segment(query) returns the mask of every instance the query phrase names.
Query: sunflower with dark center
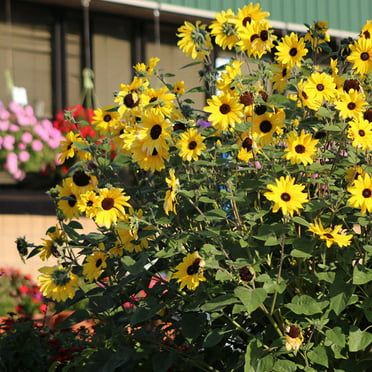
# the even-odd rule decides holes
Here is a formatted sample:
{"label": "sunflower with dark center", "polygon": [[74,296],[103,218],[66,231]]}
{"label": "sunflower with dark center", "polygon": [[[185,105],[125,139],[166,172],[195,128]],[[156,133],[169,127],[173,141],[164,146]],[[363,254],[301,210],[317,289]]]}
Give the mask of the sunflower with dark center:
{"label": "sunflower with dark center", "polygon": [[367,38],[362,37],[357,40],[353,44],[349,46],[351,52],[347,59],[352,64],[354,69],[362,76],[371,72],[372,72],[372,38],[367,39]]}
{"label": "sunflower with dark center", "polygon": [[107,254],[102,251],[99,251],[95,252],[86,258],[86,262],[83,265],[83,274],[86,279],[90,282],[97,280],[107,266]]}
{"label": "sunflower with dark center", "polygon": [[156,115],[164,117],[170,117],[175,107],[174,102],[176,98],[175,94],[170,91],[167,87],[161,87],[163,88],[155,89],[151,88],[146,90],[142,97],[143,101],[143,105],[146,111],[150,110]]}
{"label": "sunflower with dark center", "polygon": [[363,214],[372,212],[372,176],[366,172],[365,174],[358,177],[351,186],[347,189],[351,196],[348,200],[348,203],[351,207],[360,209]]}
{"label": "sunflower with dark center", "polygon": [[216,14],[215,19],[209,27],[211,31],[211,35],[215,36],[215,43],[223,49],[227,49],[231,50],[239,40],[236,24],[231,20],[234,19],[234,15],[231,9],[226,10],[228,11],[222,11]]}
{"label": "sunflower with dark center", "polygon": [[258,144],[263,146],[269,144],[272,140],[273,134],[281,129],[284,123],[284,111],[279,111],[275,113],[267,112],[262,115],[256,115],[253,117],[252,134],[258,137],[258,141],[257,139]]}
{"label": "sunflower with dark center", "polygon": [[288,215],[293,216],[294,212],[298,212],[303,208],[303,204],[307,203],[308,201],[307,193],[303,192],[306,186],[302,185],[295,184],[295,179],[289,176],[283,177],[283,175],[280,179],[276,179],[274,184],[269,184],[267,187],[269,191],[265,192],[264,195],[267,199],[274,202],[273,208],[273,212],[276,213],[281,208],[283,215]]}
{"label": "sunflower with dark center", "polygon": [[78,288],[78,277],[70,271],[66,269],[61,266],[54,266],[52,267],[43,267],[38,270],[42,273],[38,277],[38,281],[40,288],[41,293],[46,297],[58,302],[65,301],[69,298],[73,299]]}
{"label": "sunflower with dark center", "polygon": [[206,279],[204,276],[204,267],[205,263],[198,253],[199,252],[195,252],[187,255],[180,264],[176,266],[175,271],[172,276],[172,279],[177,279],[177,282],[180,283],[180,289],[186,287],[190,290],[195,290],[199,285],[201,281],[205,281]]}
{"label": "sunflower with dark center", "polygon": [[367,102],[363,93],[358,91],[351,88],[348,93],[344,92],[340,94],[338,99],[335,104],[336,108],[339,110],[340,116],[344,119],[358,119],[362,115],[364,108],[367,104]]}
{"label": "sunflower with dark center", "polygon": [[78,209],[79,209],[80,213],[85,214],[86,217],[90,218],[94,218],[100,207],[99,202],[100,204],[100,200],[98,196],[95,191],[91,190],[90,190],[80,195],[80,199],[77,205]]}
{"label": "sunflower with dark center", "polygon": [[77,170],[70,179],[71,179],[72,190],[77,194],[81,194],[87,191],[89,191],[95,189],[98,183],[98,181],[97,177],[86,172],[82,170]]}
{"label": "sunflower with dark center", "polygon": [[345,247],[350,245],[353,237],[351,234],[346,234],[343,229],[341,224],[334,227],[328,226],[330,227],[324,228],[321,221],[322,220],[318,219],[309,224],[308,231],[312,232],[318,236],[321,240],[325,241],[327,248],[329,248],[335,244],[340,248]]}
{"label": "sunflower with dark center", "polygon": [[125,211],[125,207],[132,208],[128,201],[130,197],[126,195],[123,189],[119,188],[103,188],[99,190],[98,201],[96,202],[98,206],[96,210],[92,211],[92,215],[95,219],[96,223],[101,226],[105,226],[107,229],[111,227],[111,225],[116,223],[118,219],[123,219],[126,213]]}
{"label": "sunflower with dark center", "polygon": [[257,150],[257,145],[253,139],[249,131],[245,131],[247,132],[242,133],[241,137],[238,142],[238,146],[239,144],[241,146],[239,151],[237,157],[240,161],[247,163],[252,159],[254,158],[255,154],[255,150]]}
{"label": "sunflower with dark center", "polygon": [[302,80],[298,83],[297,87],[298,91],[298,97],[303,106],[307,107],[315,111],[317,111],[320,107],[322,105],[323,101],[322,97],[312,90],[308,90],[308,85]]}
{"label": "sunflower with dark center", "polygon": [[97,131],[104,135],[112,131],[112,129],[120,124],[120,115],[117,111],[116,106],[110,105],[112,106],[107,106],[94,110],[93,121],[93,125]]}
{"label": "sunflower with dark center", "polygon": [[205,138],[199,133],[197,129],[191,128],[185,132],[180,135],[179,139],[176,144],[176,146],[179,150],[179,155],[183,160],[187,161],[198,160],[199,157],[206,148],[206,146],[203,142]]}
{"label": "sunflower with dark center", "polygon": [[244,107],[239,101],[239,97],[236,96],[229,93],[223,93],[218,96],[214,95],[212,98],[207,100],[208,105],[204,107],[204,111],[211,113],[208,118],[208,121],[212,123],[212,125],[215,129],[225,131],[229,129],[234,127],[236,123],[239,123],[243,117],[243,113]]}
{"label": "sunflower with dark center", "polygon": [[348,137],[352,140],[352,145],[357,148],[361,149],[365,151],[372,151],[372,124],[368,120],[364,120],[360,118],[355,119],[349,123],[348,133]]}
{"label": "sunflower with dark center", "polygon": [[312,134],[307,134],[303,129],[299,135],[297,132],[290,132],[288,135],[286,140],[287,146],[284,151],[285,151],[284,158],[288,160],[293,164],[301,164],[305,165],[312,164],[316,155],[317,150],[316,146],[319,140],[313,139]]}
{"label": "sunflower with dark center", "polygon": [[300,67],[302,62],[303,57],[309,52],[305,47],[305,43],[303,38],[298,38],[297,34],[292,32],[290,35],[285,35],[280,42],[276,48],[277,50],[276,54],[276,58],[279,64],[285,65],[290,69],[295,66]]}
{"label": "sunflower with dark center", "polygon": [[292,351],[296,353],[298,351],[302,344],[304,339],[303,336],[301,329],[297,326],[292,324],[286,328],[285,337],[285,346],[287,350],[288,351]]}
{"label": "sunflower with dark center", "polygon": [[143,116],[141,125],[138,126],[137,138],[141,142],[142,148],[146,153],[150,155],[155,149],[158,153],[165,149],[169,147],[167,143],[171,138],[172,126],[169,120],[164,118],[162,115],[152,110],[150,110]]}
{"label": "sunflower with dark center", "polygon": [[74,191],[74,186],[71,177],[63,180],[62,185],[58,187],[58,195],[59,199],[57,204],[59,209],[63,214],[66,219],[71,219],[79,216],[79,211],[77,205],[80,199],[79,194]]}
{"label": "sunflower with dark center", "polygon": [[305,84],[306,90],[308,93],[318,97],[321,101],[326,100],[330,101],[335,97],[336,93],[336,85],[332,76],[326,73],[314,72],[309,77]]}
{"label": "sunflower with dark center", "polygon": [[48,238],[44,239],[43,240],[43,244],[39,255],[42,260],[44,261],[48,259],[50,256],[59,257],[60,255],[59,249],[62,249],[67,239],[65,233],[60,229],[56,226],[53,230],[48,232],[47,234]]}

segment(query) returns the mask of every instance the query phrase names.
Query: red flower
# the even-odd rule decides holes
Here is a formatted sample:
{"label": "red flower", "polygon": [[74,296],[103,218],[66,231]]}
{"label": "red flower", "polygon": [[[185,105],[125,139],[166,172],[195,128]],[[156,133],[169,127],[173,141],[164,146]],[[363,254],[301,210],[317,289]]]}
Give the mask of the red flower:
{"label": "red flower", "polygon": [[27,286],[23,284],[20,286],[19,286],[18,290],[20,294],[25,295],[26,295],[30,292],[30,288]]}

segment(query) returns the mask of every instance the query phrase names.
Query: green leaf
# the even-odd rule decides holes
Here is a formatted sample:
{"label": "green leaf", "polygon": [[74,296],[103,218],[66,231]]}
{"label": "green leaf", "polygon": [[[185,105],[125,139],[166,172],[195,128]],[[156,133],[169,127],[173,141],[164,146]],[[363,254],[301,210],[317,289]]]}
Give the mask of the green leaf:
{"label": "green leaf", "polygon": [[251,313],[259,307],[265,300],[267,296],[266,292],[263,288],[251,289],[243,287],[237,287],[234,291],[234,293],[241,301],[245,306],[248,312]]}
{"label": "green leaf", "polygon": [[233,279],[233,276],[231,274],[224,270],[218,270],[215,276],[215,279],[218,281],[223,282],[228,281]]}
{"label": "green leaf", "polygon": [[292,101],[283,95],[281,94],[271,94],[269,98],[269,103],[270,103],[276,106],[287,106],[291,104],[292,104],[293,101]]}
{"label": "green leaf", "polygon": [[307,295],[296,295],[292,300],[292,302],[286,305],[284,305],[297,315],[312,315],[323,312],[323,309],[330,303],[327,301],[319,302]]}
{"label": "green leaf", "polygon": [[328,356],[326,350],[324,346],[319,345],[319,346],[316,347],[307,354],[309,359],[313,362],[320,365],[326,367],[327,369],[329,364],[328,361]]}
{"label": "green leaf", "polygon": [[199,198],[199,202],[210,204],[214,204],[216,201],[207,197],[203,196]]}
{"label": "green leaf", "polygon": [[345,346],[346,342],[346,338],[341,328],[340,327],[336,327],[332,329],[326,331],[326,338],[328,342],[329,340],[329,344],[334,344],[342,348]]}
{"label": "green leaf", "polygon": [[260,359],[262,358],[263,352],[261,348],[261,344],[259,340],[255,339],[254,338],[247,346],[246,352],[245,355],[245,359],[244,372],[257,372],[257,366]]}
{"label": "green leaf", "polygon": [[351,329],[349,333],[349,337],[348,341],[349,347],[350,352],[354,352],[366,350],[366,349],[372,342],[372,334],[368,332],[364,331],[362,331],[358,328],[354,326]]}
{"label": "green leaf", "polygon": [[69,226],[74,229],[83,229],[83,226],[77,221],[70,221],[68,225]]}
{"label": "green leaf", "polygon": [[79,240],[81,236],[81,235],[74,230],[75,229],[66,224],[63,224],[63,228],[66,233],[71,239],[75,240]]}
{"label": "green leaf", "polygon": [[312,256],[312,254],[316,242],[313,240],[305,238],[297,238],[293,241],[292,245],[294,249],[290,252],[291,256],[301,258],[308,258]]}
{"label": "green leaf", "polygon": [[354,268],[353,275],[353,284],[357,285],[361,285],[369,283],[372,279],[372,270],[368,268],[364,267],[360,265],[356,265]]}
{"label": "green leaf", "polygon": [[218,344],[223,338],[223,332],[216,330],[211,330],[213,331],[209,332],[204,341],[203,346],[207,348],[212,347]]}
{"label": "green leaf", "polygon": [[275,372],[296,372],[297,370],[297,366],[294,362],[287,360],[277,360],[274,365],[272,371]]}
{"label": "green leaf", "polygon": [[228,305],[237,303],[239,302],[237,298],[230,294],[225,294],[227,295],[222,295],[217,297],[213,299],[201,306],[201,309],[207,312],[216,311],[221,309]]}
{"label": "green leaf", "polygon": [[170,370],[174,361],[175,361],[176,357],[174,352],[170,351],[164,351],[153,355],[152,360],[153,371],[162,372],[166,372]]}
{"label": "green leaf", "polygon": [[193,312],[188,312],[184,313],[180,322],[181,330],[183,334],[186,338],[193,339],[197,338],[203,330],[203,326],[204,327],[207,320],[206,314]]}
{"label": "green leaf", "polygon": [[352,295],[354,290],[354,286],[350,283],[346,283],[346,279],[341,272],[337,272],[334,282],[331,284],[330,291],[329,296],[330,294],[330,309],[334,311],[336,315],[339,315],[346,307]]}
{"label": "green leaf", "polygon": [[296,216],[292,218],[293,221],[298,224],[303,226],[307,227],[309,226],[309,222],[302,218],[298,216]]}

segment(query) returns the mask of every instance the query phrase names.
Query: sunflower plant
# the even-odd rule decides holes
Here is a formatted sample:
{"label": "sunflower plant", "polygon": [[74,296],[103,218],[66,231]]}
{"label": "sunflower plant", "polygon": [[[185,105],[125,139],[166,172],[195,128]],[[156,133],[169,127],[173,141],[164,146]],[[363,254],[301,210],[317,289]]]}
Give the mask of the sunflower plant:
{"label": "sunflower plant", "polygon": [[[281,37],[271,27],[267,12],[251,2],[235,13],[231,10],[219,13],[211,25],[184,23],[178,33],[180,49],[200,66],[201,86],[190,89],[185,82],[158,68],[158,57],[135,65],[133,81],[120,84],[112,106],[96,109],[93,124],[100,140],[92,141],[72,132],[67,134],[61,146],[60,162],[73,157],[77,160],[62,183],[49,192],[56,205],[57,224],[49,229],[43,245],[33,247],[24,240],[20,252],[25,256],[39,255],[46,262],[39,279],[44,296],[64,307],[83,301],[88,305],[73,316],[95,319],[96,327],[90,345],[74,363],[81,367],[110,370],[205,371],[274,371],[367,370],[370,361],[372,305],[371,299],[372,127],[371,87],[372,57],[372,40],[368,21],[357,40],[343,40],[337,50],[331,49],[325,21],[312,25],[305,36],[293,33]],[[233,57],[226,65],[215,68],[212,58],[213,44],[233,52]],[[198,110],[191,96],[195,91],[206,94],[205,108]],[[93,220],[97,226],[94,231],[82,233],[83,217]],[[50,256],[56,257],[59,264],[47,265]]]}

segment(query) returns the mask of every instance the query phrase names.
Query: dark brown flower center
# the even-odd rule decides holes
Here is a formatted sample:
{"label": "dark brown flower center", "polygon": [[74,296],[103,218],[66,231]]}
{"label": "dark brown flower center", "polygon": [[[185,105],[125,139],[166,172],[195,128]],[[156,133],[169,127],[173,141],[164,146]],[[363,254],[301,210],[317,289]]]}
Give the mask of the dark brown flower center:
{"label": "dark brown flower center", "polygon": [[282,72],[282,76],[283,78],[286,77],[287,73],[287,68],[283,68]]}
{"label": "dark brown flower center", "polygon": [[322,83],[320,83],[316,85],[317,90],[319,91],[323,91],[325,87],[324,86]]}
{"label": "dark brown flower center", "polygon": [[325,237],[329,239],[333,239],[334,238],[332,234],[328,233],[324,234]]}
{"label": "dark brown flower center", "polygon": [[159,124],[155,124],[151,129],[150,134],[151,138],[154,140],[158,139],[160,136],[162,132],[162,128]]}
{"label": "dark brown flower center", "polygon": [[370,108],[364,112],[363,117],[364,119],[369,121],[371,124],[372,120],[372,109]]}
{"label": "dark brown flower center", "polygon": [[252,19],[250,16],[248,16],[244,18],[242,22],[242,23],[244,27],[248,24],[246,23],[251,23]]}
{"label": "dark brown flower center", "polygon": [[101,205],[104,210],[109,210],[113,208],[114,206],[114,199],[112,198],[107,197],[102,200]]}
{"label": "dark brown flower center", "polygon": [[258,34],[253,34],[250,39],[251,43],[252,42],[256,39],[260,37],[259,36]]}
{"label": "dark brown flower center", "polygon": [[287,333],[288,336],[292,338],[296,338],[300,336],[300,330],[297,326],[293,325],[291,325],[288,332]]}
{"label": "dark brown flower center", "polygon": [[262,115],[266,112],[267,108],[266,105],[259,105],[255,106],[255,107],[254,111],[256,115]]}
{"label": "dark brown flower center", "polygon": [[281,194],[281,199],[286,202],[290,201],[291,197],[288,193],[285,192]]}
{"label": "dark brown flower center", "polygon": [[188,146],[188,147],[190,150],[194,150],[197,146],[197,142],[195,141],[191,141]]}
{"label": "dark brown flower center", "polygon": [[230,105],[224,103],[224,104],[221,105],[219,109],[221,113],[225,115],[226,114],[228,114],[231,110]]}
{"label": "dark brown flower center", "polygon": [[241,104],[245,105],[243,106],[248,106],[253,104],[253,94],[249,92],[246,92],[241,95],[239,100]]}
{"label": "dark brown flower center", "polygon": [[368,30],[367,30],[363,32],[364,37],[367,39],[371,38],[370,37],[370,34]]}
{"label": "dark brown flower center", "polygon": [[356,108],[356,104],[353,102],[349,102],[347,106],[348,109],[350,110],[354,110]]}
{"label": "dark brown flower center", "polygon": [[269,97],[267,93],[265,91],[261,90],[260,89],[259,94],[263,100],[263,101],[267,102]]}
{"label": "dark brown flower center", "polygon": [[88,175],[83,171],[78,171],[74,173],[73,177],[73,181],[77,186],[82,187],[89,185],[91,179],[89,175]]}
{"label": "dark brown flower center", "polygon": [[75,205],[77,201],[77,199],[75,195],[71,194],[72,195],[69,195],[68,204],[72,209]]}
{"label": "dark brown flower center", "polygon": [[259,126],[261,132],[265,133],[269,133],[272,129],[273,127],[272,123],[268,120],[265,120],[261,122]]}
{"label": "dark brown flower center", "polygon": [[300,154],[305,153],[306,149],[305,146],[301,145],[303,144],[299,144],[295,146],[295,151]]}
{"label": "dark brown flower center", "polygon": [[153,153],[152,151],[152,156],[157,156],[158,155],[158,151],[154,148]]}
{"label": "dark brown flower center", "polygon": [[183,123],[177,122],[179,123],[174,124],[173,129],[174,131],[181,130],[183,131],[186,130],[186,127],[184,123]]}
{"label": "dark brown flower center", "polygon": [[291,48],[289,52],[290,56],[294,57],[295,55],[296,57],[298,50],[297,52],[297,48],[293,48],[295,47]]}
{"label": "dark brown flower center", "polygon": [[101,258],[99,258],[96,262],[95,266],[97,267],[95,268],[99,268],[102,264],[103,262]]}
{"label": "dark brown flower center", "polygon": [[87,203],[87,206],[90,207],[93,205],[93,201],[91,200],[90,199]]}
{"label": "dark brown flower center", "polygon": [[359,136],[364,137],[365,135],[365,131],[361,129],[358,131]]}
{"label": "dark brown flower center", "polygon": [[192,264],[193,265],[188,266],[187,270],[187,274],[190,275],[194,275],[198,273],[200,269],[200,264],[201,260],[200,258],[196,258]]}
{"label": "dark brown flower center", "polygon": [[252,149],[253,142],[251,138],[247,137],[246,137],[242,143],[242,147],[248,151],[251,151]]}
{"label": "dark brown flower center", "polygon": [[260,36],[261,40],[265,42],[266,40],[267,42],[269,34],[267,30],[263,30],[262,32],[261,30]]}
{"label": "dark brown flower center", "polygon": [[305,91],[302,91],[301,94],[302,96],[305,100],[309,98],[308,97]]}
{"label": "dark brown flower center", "polygon": [[366,52],[362,52],[364,53],[361,53],[360,57],[362,61],[367,61],[369,58],[369,54]]}
{"label": "dark brown flower center", "polygon": [[131,92],[124,97],[123,101],[126,107],[127,106],[128,108],[132,108],[138,105],[138,100],[136,101],[134,100],[133,95]]}
{"label": "dark brown flower center", "polygon": [[110,122],[111,120],[111,115],[110,114],[106,114],[103,119],[105,122]]}
{"label": "dark brown flower center", "polygon": [[362,196],[365,198],[370,198],[372,194],[372,190],[368,188],[364,189],[362,192]]}
{"label": "dark brown flower center", "polygon": [[157,97],[153,97],[148,101],[151,103],[155,102],[157,99]]}
{"label": "dark brown flower center", "polygon": [[247,266],[246,266],[239,269],[239,275],[241,280],[246,282],[250,282],[253,278],[253,275]]}
{"label": "dark brown flower center", "polygon": [[343,90],[347,92],[349,92],[350,89],[353,89],[357,91],[360,91],[360,85],[358,81],[358,80],[353,79],[349,79],[344,81]]}
{"label": "dark brown flower center", "polygon": [[320,131],[319,131],[315,133],[314,138],[317,139],[321,139],[325,137],[326,137],[326,132]]}

